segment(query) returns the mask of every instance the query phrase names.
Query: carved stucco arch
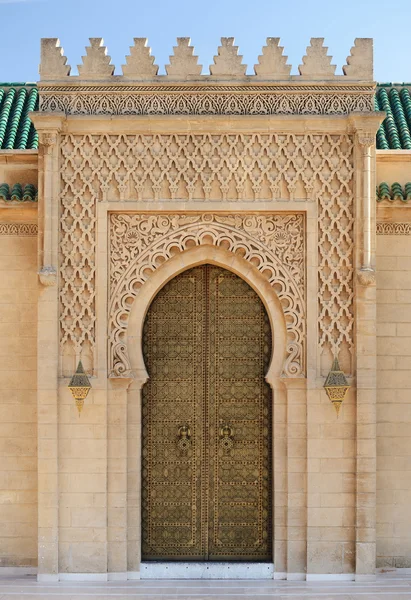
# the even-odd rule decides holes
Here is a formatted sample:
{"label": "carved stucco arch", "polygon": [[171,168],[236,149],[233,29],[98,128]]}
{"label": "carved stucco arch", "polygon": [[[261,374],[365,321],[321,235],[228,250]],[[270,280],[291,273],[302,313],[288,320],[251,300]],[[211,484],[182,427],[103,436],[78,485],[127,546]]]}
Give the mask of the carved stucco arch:
{"label": "carved stucco arch", "polygon": [[142,350],[142,334],[145,318],[152,301],[163,286],[169,281],[187,269],[204,264],[211,264],[221,267],[238,275],[256,291],[265,305],[273,334],[273,349],[269,368],[265,378],[270,384],[281,375],[286,351],[286,325],[282,308],[279,299],[271,286],[256,269],[251,268],[247,261],[219,248],[205,245],[188,250],[170,259],[154,273],[143,293],[138,295],[133,305],[129,319],[127,340],[129,348],[129,356],[132,373],[142,382],[148,378]]}
{"label": "carved stucco arch", "polygon": [[110,259],[109,350],[109,377],[129,377],[136,374],[135,369],[145,372],[140,342],[131,346],[141,354],[131,361],[128,334],[131,313],[133,317],[133,337],[140,335],[146,312],[157,291],[170,279],[187,268],[207,262],[219,265],[236,273],[251,285],[259,295],[268,311],[272,327],[280,337],[278,323],[283,323],[283,349],[274,351],[273,369],[280,370],[276,374],[291,377],[303,376],[305,368],[305,244],[303,215],[238,215],[230,216],[205,214],[201,215],[141,215],[111,214],[110,219],[111,254]]}

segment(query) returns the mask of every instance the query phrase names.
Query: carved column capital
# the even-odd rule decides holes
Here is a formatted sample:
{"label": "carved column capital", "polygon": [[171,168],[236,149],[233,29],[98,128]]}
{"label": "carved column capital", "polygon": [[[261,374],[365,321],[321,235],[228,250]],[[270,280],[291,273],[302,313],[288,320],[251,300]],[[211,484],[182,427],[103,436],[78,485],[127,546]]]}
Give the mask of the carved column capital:
{"label": "carved column capital", "polygon": [[[135,381],[132,373],[131,372],[123,376],[114,376],[110,374],[108,379],[109,383],[111,389],[116,390],[128,390],[129,386]],[[145,379],[144,383],[148,379],[148,375]]]}
{"label": "carved column capital", "polygon": [[359,145],[365,150],[369,148],[373,145],[375,144],[375,132],[370,130],[361,130],[361,129],[357,131],[356,135],[356,139]]}
{"label": "carved column capital", "polygon": [[53,148],[57,143],[57,132],[43,131],[40,130],[38,133],[39,137],[39,145],[43,150],[44,154],[51,154]]}

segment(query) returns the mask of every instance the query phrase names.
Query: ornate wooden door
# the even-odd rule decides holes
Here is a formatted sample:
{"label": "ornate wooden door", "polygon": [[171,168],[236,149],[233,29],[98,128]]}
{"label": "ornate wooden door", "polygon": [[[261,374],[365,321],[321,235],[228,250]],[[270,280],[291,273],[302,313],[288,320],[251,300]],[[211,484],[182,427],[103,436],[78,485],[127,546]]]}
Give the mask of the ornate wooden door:
{"label": "ornate wooden door", "polygon": [[271,332],[267,314],[261,300],[248,284],[231,272],[211,265],[204,265],[184,272],[170,281],[156,296],[146,318],[143,335],[143,348],[149,379],[143,390],[142,548],[143,560],[271,560],[271,542],[271,391],[264,378],[271,355]]}

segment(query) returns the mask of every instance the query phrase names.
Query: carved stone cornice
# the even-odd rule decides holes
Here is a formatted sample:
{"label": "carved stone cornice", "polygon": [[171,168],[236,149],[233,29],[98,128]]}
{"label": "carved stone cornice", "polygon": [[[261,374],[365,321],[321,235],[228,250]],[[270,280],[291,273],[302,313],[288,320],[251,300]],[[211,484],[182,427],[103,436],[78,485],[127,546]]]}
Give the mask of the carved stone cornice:
{"label": "carved stone cornice", "polygon": [[380,125],[386,116],[385,112],[372,110],[371,112],[355,113],[350,114],[348,118],[351,130],[355,135],[357,144],[365,148],[375,145],[376,141],[376,134]]}
{"label": "carved stone cornice", "polygon": [[40,112],[49,112],[62,111],[67,114],[146,115],[212,115],[216,114],[227,115],[316,114],[347,114],[357,111],[365,113],[374,111],[374,85],[368,85],[343,82],[339,83],[287,82],[266,83],[247,81],[236,84],[219,83],[209,80],[205,83],[173,83],[133,84],[121,81],[120,77],[118,83],[96,83],[90,84],[71,81],[65,85],[39,83]]}

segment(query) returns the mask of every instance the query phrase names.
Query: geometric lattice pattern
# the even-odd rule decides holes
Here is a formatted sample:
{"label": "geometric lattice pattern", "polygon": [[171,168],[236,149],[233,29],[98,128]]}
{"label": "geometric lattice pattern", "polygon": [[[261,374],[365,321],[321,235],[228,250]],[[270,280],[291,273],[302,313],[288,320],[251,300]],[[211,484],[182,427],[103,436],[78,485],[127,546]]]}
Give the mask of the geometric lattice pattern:
{"label": "geometric lattice pattern", "polygon": [[332,172],[325,166],[323,183],[321,192],[318,196],[318,236],[319,268],[318,272],[319,282],[319,344],[322,351],[327,349],[329,354],[334,356],[345,349],[352,369],[353,335],[354,318],[353,313],[353,269],[354,225],[352,179],[353,151],[351,140],[346,137],[342,143],[338,143],[329,136],[328,142],[322,150],[327,158],[325,164],[331,164],[333,156],[339,155],[339,169]]}
{"label": "geometric lattice pattern", "polygon": [[377,235],[411,235],[411,222],[377,222],[377,226],[376,231]]}
{"label": "geometric lattice pattern", "polygon": [[69,138],[62,136],[61,147],[63,164],[68,165],[64,170],[61,186],[61,214],[60,218],[61,236],[61,259],[60,266],[61,286],[60,290],[61,306],[60,313],[62,353],[69,352],[78,358],[83,350],[93,356],[95,339],[95,254],[96,196],[88,180],[88,171],[83,164],[77,168],[75,162],[69,159],[72,148]]}
{"label": "geometric lattice pattern", "polygon": [[[347,136],[307,134],[239,134],[105,135],[64,136],[62,174],[65,182],[77,187],[79,193],[83,187],[99,199],[174,200],[180,199],[195,200],[260,200],[299,199],[315,200],[326,188],[350,182],[352,174],[351,143]],[[342,156],[338,152],[338,147],[342,147]]]}

